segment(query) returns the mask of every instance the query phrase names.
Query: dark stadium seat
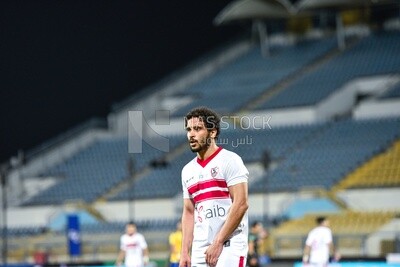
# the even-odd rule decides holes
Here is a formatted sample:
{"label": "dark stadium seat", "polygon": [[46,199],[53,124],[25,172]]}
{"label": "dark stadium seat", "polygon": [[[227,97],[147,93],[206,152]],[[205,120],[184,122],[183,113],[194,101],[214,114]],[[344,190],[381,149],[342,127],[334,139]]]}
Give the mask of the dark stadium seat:
{"label": "dark stadium seat", "polygon": [[187,95],[192,95],[194,99],[191,103],[181,108],[174,112],[173,116],[184,116],[188,110],[194,107],[204,105],[210,106],[216,109],[219,113],[231,112],[238,109],[264,92],[283,79],[299,70],[306,65],[336,47],[333,39],[326,39],[319,41],[305,41],[293,46],[281,47],[275,49],[269,58],[262,57],[258,48],[251,49],[248,53],[214,73],[213,75],[194,85],[184,91]]}
{"label": "dark stadium seat", "polygon": [[[42,176],[53,176],[62,177],[58,183],[28,200],[24,205],[36,205],[59,204],[63,203],[68,200],[82,200],[88,203],[92,202],[98,198],[112,187],[128,178],[128,161],[133,158],[135,171],[139,171],[148,166],[152,160],[162,157],[166,154],[143,141],[143,149],[142,153],[128,153],[128,141],[126,137],[122,138],[118,137],[104,140],[100,140],[76,154],[69,159],[42,173]],[[170,143],[171,149],[183,142],[182,138],[174,138],[170,137]]]}
{"label": "dark stadium seat", "polygon": [[[263,153],[267,151],[270,153],[272,160],[278,160],[296,146],[299,142],[324,126],[319,123],[314,125],[308,125],[292,126],[275,128],[272,130],[237,130],[232,131],[228,130],[221,133],[219,140],[219,145],[230,150],[234,151],[240,155],[246,163],[253,162],[258,162],[262,160]],[[111,198],[109,200],[122,200],[132,198],[139,199],[172,197],[181,192],[181,185],[180,178],[182,167],[195,156],[188,148],[186,151],[176,158],[165,168],[155,169],[132,185]],[[238,141],[247,137],[252,143],[237,145]]]}
{"label": "dark stadium seat", "polygon": [[250,192],[281,191],[296,191],[304,187],[320,187],[328,189],[345,177],[347,174],[378,153],[382,152],[396,140],[400,135],[400,119],[373,119],[356,121],[349,119],[347,120],[331,123],[312,139],[306,140],[296,150],[291,153],[274,169],[266,173],[261,180],[253,184],[250,188]]}
{"label": "dark stadium seat", "polygon": [[400,46],[397,44],[400,43],[400,32],[392,32],[390,33],[381,33],[372,35],[366,38],[336,57],[325,63],[322,67],[318,68],[304,76],[287,88],[258,106],[257,109],[264,110],[268,109],[285,108],[297,106],[309,106],[317,103],[351,80],[358,77],[383,74],[396,73],[400,73]]}

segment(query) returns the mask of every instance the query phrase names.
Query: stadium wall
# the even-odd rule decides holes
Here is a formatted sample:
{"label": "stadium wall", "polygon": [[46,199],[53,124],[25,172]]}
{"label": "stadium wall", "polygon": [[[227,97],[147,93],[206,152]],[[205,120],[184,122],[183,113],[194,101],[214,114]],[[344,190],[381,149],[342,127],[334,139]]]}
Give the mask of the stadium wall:
{"label": "stadium wall", "polygon": [[370,256],[375,257],[381,256],[379,252],[381,251],[381,249],[382,241],[387,240],[393,240],[395,235],[397,240],[398,238],[399,240],[400,219],[394,219],[389,223],[387,224],[382,227],[377,231],[373,233],[367,238],[365,248],[365,253]]}
{"label": "stadium wall", "polygon": [[8,223],[8,227],[12,228],[23,227],[42,227],[48,225],[50,219],[60,208],[56,206],[41,206],[39,207],[20,207],[10,208],[8,211],[8,217],[7,215]]}
{"label": "stadium wall", "polygon": [[106,221],[129,221],[129,209],[132,208],[133,217],[137,220],[154,219],[172,219],[177,218],[175,207],[176,206],[174,201],[170,199],[153,199],[147,200],[133,201],[131,204],[127,201],[108,202],[100,203],[96,203],[93,207],[101,213]]}
{"label": "stadium wall", "polygon": [[[182,205],[182,199],[180,195],[175,198],[169,199],[136,200],[130,203],[128,201],[98,202],[93,205],[93,208],[101,214],[105,221],[112,222],[121,222],[130,220],[130,214],[136,220],[152,220],[173,219],[181,217]],[[73,210],[72,206],[37,206],[35,207],[13,207],[8,210],[8,224],[10,228],[27,227],[46,227],[51,223],[51,219],[55,217],[59,212]],[[280,216],[289,205],[296,199],[296,194],[286,193],[258,194],[250,194],[249,199],[250,208],[249,213],[250,217],[261,217],[266,211],[271,217]]]}
{"label": "stadium wall", "polygon": [[400,116],[400,99],[391,99],[375,101],[371,101],[365,102],[361,104],[355,109],[352,116],[356,119],[375,118],[393,116]]}
{"label": "stadium wall", "polygon": [[350,209],[360,211],[400,211],[400,188],[375,188],[371,189],[352,189],[340,192],[336,195],[343,200]]}

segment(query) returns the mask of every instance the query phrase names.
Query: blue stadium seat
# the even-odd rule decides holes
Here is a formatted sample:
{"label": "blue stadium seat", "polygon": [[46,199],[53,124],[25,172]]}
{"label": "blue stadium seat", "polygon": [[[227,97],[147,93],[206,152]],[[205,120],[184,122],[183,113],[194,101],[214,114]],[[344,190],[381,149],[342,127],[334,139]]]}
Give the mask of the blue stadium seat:
{"label": "blue stadium seat", "polygon": [[283,159],[276,168],[266,173],[261,180],[253,184],[250,188],[250,192],[283,191],[296,191],[304,187],[318,187],[329,189],[347,174],[378,153],[384,151],[395,139],[400,137],[400,119],[396,118],[388,118],[386,119],[375,119],[355,121],[350,119],[327,124],[320,132],[311,139],[307,139]]}
{"label": "blue stadium seat", "polygon": [[208,105],[220,113],[231,112],[238,109],[270,88],[281,80],[301,69],[305,65],[328,52],[335,47],[335,42],[332,38],[320,41],[309,41],[301,42],[293,46],[276,48],[268,59],[262,57],[258,48],[253,48],[246,54],[216,72],[211,76],[185,90],[185,93],[194,97],[194,101],[174,112],[173,116],[184,116],[188,110],[198,106]]}
{"label": "blue stadium seat", "polygon": [[[71,158],[42,173],[42,176],[52,176],[61,177],[59,182],[53,186],[30,199],[23,205],[39,205],[60,204],[67,200],[82,200],[89,203],[94,201],[112,187],[128,178],[128,160],[133,159],[135,171],[139,171],[148,166],[152,160],[163,157],[166,154],[143,141],[143,149],[142,153],[128,153],[128,139],[120,137],[102,140],[97,141],[89,147],[72,156]],[[182,138],[170,137],[170,146],[172,150],[182,142]]]}
{"label": "blue stadium seat", "polygon": [[331,94],[349,81],[357,77],[393,73],[400,73],[400,67],[400,32],[385,33],[375,34],[368,37],[338,56],[325,63],[323,66],[304,76],[287,88],[258,106],[257,109],[261,110],[292,107],[297,106],[305,106],[314,105]]}

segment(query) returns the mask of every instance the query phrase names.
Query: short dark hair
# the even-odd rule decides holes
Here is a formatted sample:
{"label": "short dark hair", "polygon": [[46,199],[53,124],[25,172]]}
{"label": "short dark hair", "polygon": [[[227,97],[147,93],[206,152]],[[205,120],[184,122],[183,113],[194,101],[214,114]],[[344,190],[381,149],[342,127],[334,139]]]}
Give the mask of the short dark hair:
{"label": "short dark hair", "polygon": [[319,225],[323,223],[327,218],[325,216],[321,216],[316,218],[316,223]]}
{"label": "short dark hair", "polygon": [[219,135],[220,131],[220,118],[217,113],[209,108],[205,107],[199,107],[192,109],[185,117],[185,127],[187,126],[187,122],[192,118],[199,118],[204,122],[205,126],[208,130],[216,129],[217,133],[216,134],[216,139]]}
{"label": "short dark hair", "polygon": [[126,226],[131,225],[136,226],[136,223],[134,221],[130,221],[129,222],[128,221],[126,225],[128,225]]}
{"label": "short dark hair", "polygon": [[252,228],[256,227],[259,223],[260,224],[262,223],[259,221],[254,221],[253,223],[252,221],[251,228]]}

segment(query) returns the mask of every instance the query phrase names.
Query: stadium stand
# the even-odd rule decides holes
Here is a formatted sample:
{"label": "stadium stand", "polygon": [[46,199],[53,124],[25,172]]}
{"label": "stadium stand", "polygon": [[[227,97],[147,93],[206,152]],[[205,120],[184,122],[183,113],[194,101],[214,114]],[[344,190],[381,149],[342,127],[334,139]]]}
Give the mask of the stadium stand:
{"label": "stadium stand", "polygon": [[384,152],[375,156],[353,172],[346,176],[333,190],[340,190],[354,188],[358,188],[396,187],[400,186],[400,141],[397,141]]}
{"label": "stadium stand", "polygon": [[[263,174],[249,185],[250,196],[255,198],[261,195],[285,193],[291,195],[292,205],[282,207],[278,218],[267,217],[263,214],[250,214],[251,220],[265,220],[271,232],[269,248],[272,256],[300,256],[305,235],[315,224],[315,214],[310,214],[311,210],[328,215],[340,247],[347,249],[349,254],[362,255],[366,237],[396,217],[395,212],[357,212],[344,209],[328,198],[302,200],[296,195],[304,188],[323,188],[334,196],[336,192],[354,188],[371,188],[379,190],[389,187],[400,187],[400,117],[373,118],[358,120],[349,116],[307,124],[283,125],[269,129],[229,129],[221,133],[218,144],[238,153],[247,165],[264,165]],[[177,119],[194,106],[205,105],[215,107],[221,113],[234,113],[270,90],[277,84],[296,74],[302,74],[279,91],[247,112],[281,108],[288,109],[297,106],[314,106],[352,79],[374,75],[400,72],[400,32],[380,32],[356,41],[342,52],[335,49],[336,41],[329,37],[318,41],[302,41],[293,46],[273,47],[270,58],[261,58],[259,49],[254,47],[234,61],[219,69],[212,75],[181,92],[183,96],[191,96],[193,101],[172,113]],[[55,205],[63,206],[68,201],[78,200],[93,205],[97,202],[124,203],[135,201],[167,200],[172,202],[181,192],[180,172],[182,168],[194,155],[187,147],[184,136],[169,136],[171,152],[163,152],[142,141],[143,153],[128,153],[128,137],[108,136],[99,139],[62,162],[41,172],[40,177],[55,177],[56,183],[23,203],[24,207]],[[65,235],[61,226],[53,230],[50,224],[33,227],[14,227],[7,229],[12,242],[11,250],[21,258],[34,247],[53,248],[54,253],[67,254],[64,242]],[[101,252],[102,256],[113,255],[118,251],[118,237],[123,230],[125,222],[111,219],[82,224],[85,253]],[[156,213],[152,218],[135,220],[141,232],[145,233],[150,245],[165,254],[168,248],[166,244],[167,233],[174,229],[176,218],[163,218]],[[396,85],[376,100],[399,97],[400,86]],[[300,71],[333,51],[335,55],[306,72]],[[283,198],[286,205],[289,198]],[[268,164],[264,162],[268,154]]]}
{"label": "stadium stand", "polygon": [[[143,149],[142,153],[128,153],[128,141],[127,137],[119,137],[104,140],[100,140],[83,150],[64,162],[44,172],[41,176],[51,176],[62,177],[58,183],[27,201],[24,205],[34,205],[61,204],[68,200],[81,199],[88,203],[92,202],[101,196],[111,188],[121,182],[127,179],[128,175],[128,161],[133,160],[135,171],[139,171],[148,166],[152,160],[162,157],[165,153],[152,147],[143,141]],[[177,142],[181,142],[181,140],[176,138],[170,138],[171,147],[175,147]]]}
{"label": "stadium stand", "polygon": [[264,152],[267,152],[273,161],[277,161],[285,157],[287,153],[295,148],[302,140],[306,139],[315,132],[326,126],[323,124],[312,124],[308,125],[301,125],[289,126],[275,127],[272,129],[253,130],[249,129],[243,130],[237,130],[222,132],[220,138],[220,143],[224,142],[223,146],[243,156],[242,157],[245,162],[260,162]]}
{"label": "stadium stand", "polygon": [[[273,160],[279,160],[287,151],[291,149],[302,139],[320,127],[320,125],[311,125],[307,126],[293,126],[278,128],[267,132],[258,130],[238,130],[222,132],[218,142],[221,146],[234,151],[242,155],[245,162],[258,162],[262,160],[263,153],[267,150],[270,154]],[[133,198],[142,198],[173,197],[181,191],[181,184],[179,180],[181,169],[194,155],[185,147],[185,151],[171,162],[167,167],[153,170],[147,175],[134,183],[131,187],[127,188],[119,194],[109,200],[119,200]],[[246,139],[243,144],[239,144],[244,138]],[[266,144],[259,146],[252,144]],[[246,143],[246,140],[253,143]],[[153,188],[157,188],[156,192]]]}
{"label": "stadium stand", "polygon": [[189,159],[193,157],[193,153],[188,150],[176,158],[166,166],[161,168],[151,170],[147,175],[134,182],[133,184],[109,199],[110,200],[142,199],[157,198],[172,198],[182,190],[181,182],[179,178],[181,174],[181,169]]}
{"label": "stadium stand", "polygon": [[[257,97],[266,90],[278,82],[299,70],[304,66],[308,64],[327,53],[335,47],[335,42],[332,38],[331,39],[304,41],[292,46],[284,47],[279,47],[272,51],[272,56],[268,58],[260,57],[260,52],[258,48],[253,48],[245,55],[218,71],[210,77],[185,90],[185,93],[193,96],[194,100],[189,104],[181,108],[174,112],[173,116],[184,116],[188,110],[194,107],[203,105],[214,106],[218,112],[223,113],[232,112],[239,109],[248,102]],[[246,90],[242,90],[245,86]]]}
{"label": "stadium stand", "polygon": [[378,33],[367,37],[336,57],[328,61],[322,66],[307,74],[284,90],[259,105],[257,109],[263,110],[299,106],[309,106],[317,103],[341,87],[354,78],[372,75],[394,73],[398,73],[400,69],[400,50],[398,44],[400,41],[400,33],[396,32]]}
{"label": "stadium stand", "polygon": [[[309,125],[282,127],[271,130],[246,130],[228,131],[222,134],[219,143],[224,142],[223,146],[242,155],[245,162],[260,162],[265,151],[269,152],[273,161],[277,162],[276,168],[266,173],[264,177],[250,188],[250,192],[254,193],[268,190],[272,192],[276,191],[287,190],[295,191],[303,187],[322,186],[328,189],[341,180],[344,175],[375,154],[384,150],[396,138],[400,135],[400,121],[396,119],[385,119],[361,121],[354,121],[350,119],[338,122]],[[119,200],[132,198],[139,199],[173,197],[181,191],[181,185],[178,179],[181,169],[187,161],[193,157],[192,152],[186,151],[179,156],[170,164],[163,168],[153,170],[110,200]],[[251,140],[251,144],[247,143],[237,144],[247,136],[247,141]],[[335,166],[334,171],[331,166]]]}
{"label": "stadium stand", "polygon": [[355,121],[349,119],[337,122],[327,123],[327,127],[314,133],[316,134],[291,153],[273,170],[265,174],[261,180],[250,188],[251,192],[279,191],[284,190],[295,191],[303,187],[319,186],[328,189],[338,182],[348,173],[356,168],[363,162],[371,158],[377,153],[384,151],[400,134],[400,119],[387,118],[389,119],[382,119]]}
{"label": "stadium stand", "polygon": [[378,230],[393,219],[396,214],[389,212],[362,212],[347,211],[339,213],[330,213],[308,214],[300,218],[287,221],[271,231],[271,238],[274,244],[271,254],[277,257],[288,257],[301,255],[301,250],[308,232],[316,226],[315,220],[317,216],[326,215],[329,219],[334,238],[334,241],[342,256],[351,256],[363,254],[364,248],[363,241],[371,234]]}
{"label": "stadium stand", "polygon": [[[347,211],[340,213],[326,214],[330,222],[332,230],[336,235],[357,233],[368,234],[390,221],[394,217],[394,213],[388,212],[359,212]],[[315,221],[317,214],[308,214],[303,217],[285,222],[275,229],[274,235],[307,235],[310,230],[316,225]]]}

